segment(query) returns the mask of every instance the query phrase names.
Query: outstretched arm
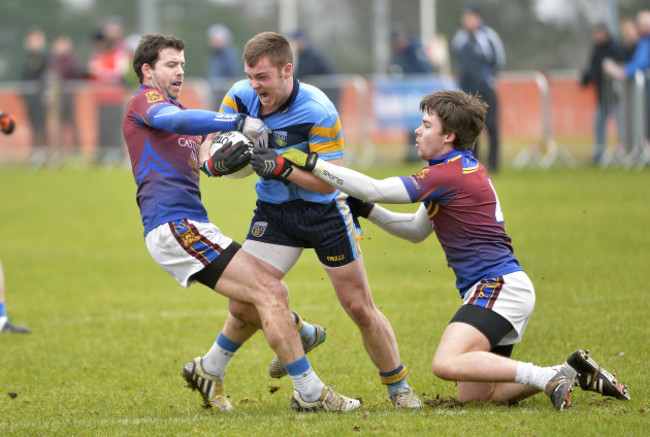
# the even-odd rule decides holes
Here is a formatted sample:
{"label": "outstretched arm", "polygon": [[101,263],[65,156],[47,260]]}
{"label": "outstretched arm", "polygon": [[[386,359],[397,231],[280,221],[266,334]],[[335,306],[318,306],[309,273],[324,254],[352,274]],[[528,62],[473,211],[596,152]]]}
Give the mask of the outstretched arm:
{"label": "outstretched arm", "polygon": [[191,109],[183,110],[173,105],[166,105],[157,112],[151,120],[152,126],[157,129],[165,130],[180,134],[197,135],[207,134],[213,132],[234,130],[235,126],[236,114],[226,114],[203,110]]}
{"label": "outstretched arm", "polygon": [[403,183],[399,177],[392,177],[381,180],[378,180],[364,174],[351,169],[334,165],[321,159],[318,159],[312,173],[321,180],[355,197],[369,202],[392,203],[413,203]]}
{"label": "outstretched arm", "polygon": [[433,228],[429,220],[425,207],[422,203],[416,213],[399,213],[388,210],[378,205],[374,206],[367,218],[371,222],[377,225],[387,232],[393,235],[410,241],[416,243],[423,241],[433,232]]}
{"label": "outstretched arm", "polygon": [[232,114],[194,109],[182,110],[174,105],[165,105],[155,113],[150,123],[152,127],[181,134],[200,135],[221,131],[237,130],[245,135],[258,147],[268,147],[268,137],[271,131],[260,119],[254,118],[242,113]]}
{"label": "outstretched arm", "polygon": [[[400,177],[392,177],[382,180],[378,180],[351,169],[330,164],[329,162],[318,159],[316,153],[307,154],[303,152],[292,149],[283,153],[282,156],[298,167],[311,172],[318,178],[356,198],[368,202],[397,203],[413,203]],[[371,204],[368,213],[362,215],[389,233],[413,242],[420,242],[429,236],[433,231],[426,209],[422,204],[415,214],[393,212],[380,206]]]}

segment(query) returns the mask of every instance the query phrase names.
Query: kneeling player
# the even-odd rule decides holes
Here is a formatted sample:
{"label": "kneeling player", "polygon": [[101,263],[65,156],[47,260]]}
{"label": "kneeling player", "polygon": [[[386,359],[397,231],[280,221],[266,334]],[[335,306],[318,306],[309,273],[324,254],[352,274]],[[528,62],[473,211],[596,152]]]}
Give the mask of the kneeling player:
{"label": "kneeling player", "polygon": [[281,155],[300,168],[310,171],[320,179],[359,199],[371,202],[396,203],[422,203],[415,214],[394,213],[371,203],[357,201],[357,213],[394,235],[416,242],[421,241],[435,232],[457,279],[456,285],[464,301],[443,334],[433,359],[433,372],[440,378],[457,381],[458,400],[465,403],[480,398],[502,403],[515,402],[544,390],[557,410],[571,406],[570,398],[576,379],[581,388],[621,399],[630,399],[627,390],[611,374],[598,366],[583,349],[571,354],[565,363],[554,367],[542,367],[509,359],[513,346],[520,341],[533,310],[535,302],[534,287],[514,256],[510,237],[505,233],[504,219],[496,193],[485,169],[472,155],[471,149],[483,128],[487,105],[477,97],[457,90],[439,92],[425,96],[419,105],[423,113],[422,124],[415,130],[418,156],[429,164],[412,176],[377,180],[349,169],[330,165],[315,155],[291,150]]}

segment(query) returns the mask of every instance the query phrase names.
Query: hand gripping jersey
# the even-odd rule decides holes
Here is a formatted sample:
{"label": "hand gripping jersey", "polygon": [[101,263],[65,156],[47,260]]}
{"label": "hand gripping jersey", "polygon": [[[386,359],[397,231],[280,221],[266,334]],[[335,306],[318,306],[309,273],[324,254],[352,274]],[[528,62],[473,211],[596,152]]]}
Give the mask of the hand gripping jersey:
{"label": "hand gripping jersey", "polygon": [[[269,142],[269,147],[273,147],[279,153],[289,148],[296,148],[304,152],[318,152],[320,159],[329,160],[343,158],[344,141],[338,114],[332,102],[317,88],[294,79],[293,91],[287,102],[275,112],[263,116],[259,114],[261,107],[259,98],[246,79],[234,84],[222,101],[220,111],[226,113],[242,113],[261,118],[273,132]],[[260,178],[256,185],[258,199],[269,203],[278,204],[298,199],[319,203],[328,203],[341,193],[337,190],[330,194],[323,194],[305,189],[293,183],[286,184],[276,180],[267,180]]]}
{"label": "hand gripping jersey", "polygon": [[469,152],[450,151],[438,159],[429,161],[429,166],[408,177],[400,177],[413,202],[423,202],[448,261],[457,278],[456,285],[462,296],[475,283],[483,279],[494,278],[510,273],[522,270],[513,253],[510,237],[506,234],[503,217],[497,195],[485,169]]}
{"label": "hand gripping jersey", "polygon": [[198,155],[201,142],[201,136],[175,133],[162,129],[153,128],[153,119],[160,110],[170,105],[185,109],[182,105],[160,91],[143,85],[127,105],[126,113],[123,123],[123,129],[132,165],[132,169],[137,187],[137,203],[140,209],[145,235],[152,229],[162,224],[179,219],[189,219],[208,223],[207,213],[201,202],[199,184],[199,170]]}

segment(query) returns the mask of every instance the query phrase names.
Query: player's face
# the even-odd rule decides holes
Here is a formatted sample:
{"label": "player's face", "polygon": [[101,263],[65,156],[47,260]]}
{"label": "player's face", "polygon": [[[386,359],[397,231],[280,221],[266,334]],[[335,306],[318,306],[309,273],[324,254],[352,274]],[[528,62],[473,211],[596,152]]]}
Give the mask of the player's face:
{"label": "player's face", "polygon": [[[148,72],[143,70],[144,74],[144,84],[150,85],[166,93],[174,99],[178,99],[180,94],[184,78],[184,71],[185,63],[184,52],[169,47],[161,50],[153,68],[148,68]],[[148,83],[147,78],[150,78]],[[144,69],[146,69],[146,63]]]}
{"label": "player's face", "polygon": [[440,120],[436,114],[424,113],[422,120],[422,124],[415,130],[416,138],[416,146],[419,158],[427,161],[431,159],[435,159],[453,149],[453,142],[455,138],[455,133],[451,132],[445,133],[442,130],[442,125]]}
{"label": "player's face", "polygon": [[278,109],[289,97],[293,88],[293,80],[292,76],[293,68],[292,64],[286,64],[281,70],[271,63],[268,57],[264,57],[254,66],[245,65],[245,72],[248,77],[249,83],[258,96],[264,113],[269,113]]}

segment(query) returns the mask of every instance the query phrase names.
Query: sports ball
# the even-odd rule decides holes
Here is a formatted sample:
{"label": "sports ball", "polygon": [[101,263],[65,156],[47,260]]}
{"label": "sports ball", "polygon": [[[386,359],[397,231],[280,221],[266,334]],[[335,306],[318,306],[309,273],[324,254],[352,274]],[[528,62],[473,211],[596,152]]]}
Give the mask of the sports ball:
{"label": "sports ball", "polygon": [[[213,140],[210,150],[210,154],[213,155],[218,150],[223,147],[224,143],[230,141],[233,145],[241,141],[247,146],[251,154],[254,146],[252,141],[242,133],[236,130],[231,131],[224,131],[217,134]],[[250,163],[241,169],[225,176],[231,178],[235,178],[235,179],[247,177],[254,173],[254,169]]]}

